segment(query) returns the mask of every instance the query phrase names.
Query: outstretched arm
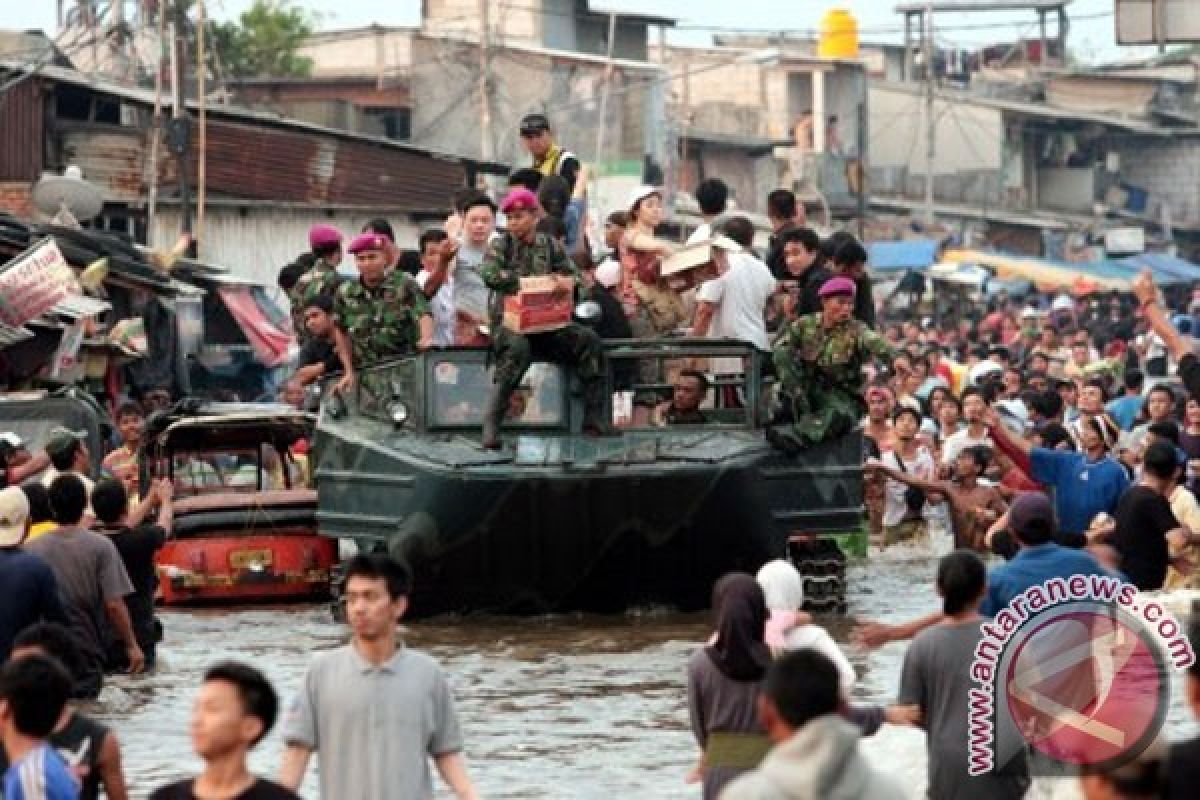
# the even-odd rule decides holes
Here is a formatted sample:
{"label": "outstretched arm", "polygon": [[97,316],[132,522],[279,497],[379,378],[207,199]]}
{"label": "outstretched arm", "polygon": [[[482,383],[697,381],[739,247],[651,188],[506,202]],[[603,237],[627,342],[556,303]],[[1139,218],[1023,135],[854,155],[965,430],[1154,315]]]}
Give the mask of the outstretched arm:
{"label": "outstretched arm", "polygon": [[1168,320],[1165,312],[1158,300],[1158,290],[1153,281],[1152,273],[1148,270],[1143,270],[1133,282],[1132,289],[1151,328],[1163,341],[1173,360],[1178,363],[1191,351],[1183,337]]}
{"label": "outstretched arm", "polygon": [[893,625],[866,620],[860,620],[852,632],[853,639],[862,646],[873,649],[893,641],[901,641],[911,639],[922,631],[939,623],[944,619],[943,611],[937,611],[914,620]]}
{"label": "outstretched arm", "polygon": [[919,489],[927,493],[941,493],[951,498],[954,493],[954,487],[949,482],[928,480],[877,461],[872,461],[864,465],[864,470],[872,470],[881,472],[891,479],[912,487]]}
{"label": "outstretched arm", "polygon": [[1000,420],[994,409],[989,408],[986,413],[986,422],[993,440],[997,443],[997,447],[1010,455],[1019,466],[1023,465],[1017,459],[1023,459],[1025,464],[1028,464],[1033,448],[1032,443],[1022,437],[1014,435]]}

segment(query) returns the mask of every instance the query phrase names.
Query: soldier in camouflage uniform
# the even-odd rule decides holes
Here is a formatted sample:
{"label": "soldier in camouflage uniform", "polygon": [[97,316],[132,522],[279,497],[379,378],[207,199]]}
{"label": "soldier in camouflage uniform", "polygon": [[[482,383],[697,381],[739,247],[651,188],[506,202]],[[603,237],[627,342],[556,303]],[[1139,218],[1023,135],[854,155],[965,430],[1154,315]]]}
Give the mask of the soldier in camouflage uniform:
{"label": "soldier in camouflage uniform", "polygon": [[572,322],[562,329],[524,336],[508,330],[502,326],[503,298],[518,291],[520,277],[557,274],[563,287],[575,292],[579,277],[575,266],[558,243],[548,236],[536,232],[537,199],[530,190],[514,189],[505,199],[501,207],[506,216],[508,231],[492,243],[481,267],[484,283],[494,292],[490,320],[495,364],[494,383],[484,411],[482,444],[491,450],[500,448],[499,427],[511,397],[534,358],[573,365],[585,391],[585,429],[598,433],[607,430],[604,414],[604,370],[602,345],[594,330]]}
{"label": "soldier in camouflage uniform", "polygon": [[774,425],[767,429],[768,439],[776,446],[788,452],[794,452],[847,433],[857,425],[865,413],[863,367],[873,357],[890,363],[893,353],[884,338],[853,317],[856,286],[848,278],[836,277],[825,282],[818,293],[823,311],[794,320],[782,332],[775,344],[774,361],[780,381],[779,408]]}
{"label": "soldier in camouflage uniform", "polygon": [[356,383],[356,369],[384,360],[410,354],[431,347],[433,338],[433,320],[424,295],[412,277],[400,270],[387,268],[387,238],[377,233],[360,234],[351,243],[349,252],[355,255],[361,278],[341,283],[334,298],[335,348],[344,373],[338,388],[348,390]]}
{"label": "soldier in camouflage uniform", "polygon": [[336,269],[342,258],[342,234],[335,228],[328,225],[316,225],[309,230],[309,244],[314,261],[312,267],[302,273],[293,287],[288,291],[294,330],[298,341],[302,346],[310,337],[304,323],[304,310],[312,300],[319,296],[327,296],[333,298],[341,281]]}

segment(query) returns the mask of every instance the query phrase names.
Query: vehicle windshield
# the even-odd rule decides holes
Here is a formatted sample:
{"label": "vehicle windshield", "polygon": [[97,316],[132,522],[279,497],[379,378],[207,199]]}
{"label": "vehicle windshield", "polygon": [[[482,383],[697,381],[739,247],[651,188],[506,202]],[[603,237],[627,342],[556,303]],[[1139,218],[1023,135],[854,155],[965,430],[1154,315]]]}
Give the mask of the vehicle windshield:
{"label": "vehicle windshield", "polygon": [[170,469],[176,497],[186,497],[207,494],[230,492],[252,494],[260,491],[286,489],[305,485],[303,470],[290,456],[282,458],[272,445],[264,443],[256,447],[220,449],[206,449],[202,451],[176,451],[172,453]]}
{"label": "vehicle windshield", "polygon": [[[477,427],[481,425],[483,409],[492,381],[492,368],[483,363],[447,360],[434,364],[432,371],[431,393],[432,427]],[[531,365],[520,385],[511,397],[505,424],[511,426],[552,427],[564,424],[564,375],[562,369],[556,365],[541,362]]]}
{"label": "vehicle windshield", "polygon": [[746,375],[758,375],[761,367],[752,347],[736,342],[679,340],[651,342],[630,342],[608,347],[608,361],[612,388],[612,424],[616,429],[679,428],[690,426],[718,426],[751,427],[762,414],[757,408],[764,402],[759,379],[747,382]]}

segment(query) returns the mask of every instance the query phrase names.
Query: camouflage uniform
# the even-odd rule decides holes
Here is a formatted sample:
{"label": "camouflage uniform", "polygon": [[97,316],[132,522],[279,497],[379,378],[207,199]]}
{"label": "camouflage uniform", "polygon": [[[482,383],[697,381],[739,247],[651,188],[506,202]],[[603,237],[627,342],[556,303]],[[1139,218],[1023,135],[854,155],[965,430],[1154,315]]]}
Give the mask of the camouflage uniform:
{"label": "camouflage uniform", "polygon": [[495,362],[494,391],[484,415],[502,413],[507,408],[508,398],[517,387],[534,358],[572,365],[584,386],[590,424],[602,428],[602,421],[595,416],[603,406],[603,352],[600,339],[592,329],[573,322],[562,329],[529,335],[521,335],[508,330],[502,324],[504,296],[517,293],[521,277],[557,274],[579,279],[576,267],[559,244],[545,234],[537,233],[532,243],[527,244],[506,233],[491,243],[481,268],[484,283],[494,292],[490,320]]}
{"label": "camouflage uniform", "polygon": [[853,318],[831,330],[824,330],[820,313],[799,317],[782,330],[775,344],[774,361],[780,382],[779,409],[774,426],[768,429],[768,436],[779,447],[790,450],[802,449],[842,435],[853,429],[865,414],[863,366],[874,357],[889,363],[894,355],[885,339],[858,320]]}
{"label": "camouflage uniform", "polygon": [[430,313],[425,297],[413,278],[401,270],[392,269],[377,287],[369,288],[360,279],[341,283],[334,297],[334,312],[336,324],[347,333],[352,349],[353,364],[357,368],[390,358],[414,353],[420,338],[420,318]]}
{"label": "camouflage uniform", "polygon": [[302,344],[308,340],[309,335],[304,322],[304,310],[306,305],[318,296],[335,297],[341,280],[334,266],[330,265],[322,259],[318,259],[312,268],[302,274],[288,294],[291,307],[291,314],[295,333],[298,341]]}

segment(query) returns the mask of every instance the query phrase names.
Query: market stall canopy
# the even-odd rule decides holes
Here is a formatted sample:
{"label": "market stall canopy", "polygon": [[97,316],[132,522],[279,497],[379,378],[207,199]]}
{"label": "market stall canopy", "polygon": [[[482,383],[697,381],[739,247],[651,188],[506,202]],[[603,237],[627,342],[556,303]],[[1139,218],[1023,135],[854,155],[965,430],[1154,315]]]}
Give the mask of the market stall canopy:
{"label": "market stall canopy", "polygon": [[1067,291],[1080,295],[1098,291],[1114,290],[1124,292],[1130,291],[1132,282],[1143,269],[1150,269],[1157,284],[1161,286],[1178,285],[1200,280],[1200,267],[1173,256],[1157,253],[1150,253],[1119,259],[1109,259],[1091,262],[1062,262],[980,250],[956,249],[947,251],[943,257],[945,262],[983,266],[993,270],[1002,279],[1018,278],[1030,281],[1041,291]]}
{"label": "market stall canopy", "polygon": [[871,271],[880,273],[912,271],[926,271],[937,259],[937,254],[942,245],[941,241],[930,239],[910,239],[908,240],[889,240],[872,242],[867,244],[869,258],[868,266]]}
{"label": "market stall canopy", "polygon": [[1041,291],[1067,291],[1080,294],[1098,290],[1109,290],[1128,291],[1134,274],[1115,276],[1082,269],[1082,265],[980,250],[964,249],[955,249],[946,251],[943,257],[946,262],[984,266],[992,270],[1002,279],[1022,279],[1031,282]]}
{"label": "market stall canopy", "polygon": [[1184,282],[1195,282],[1200,281],[1200,266],[1179,257],[1165,253],[1143,253],[1118,260],[1135,266],[1139,271],[1143,268],[1150,268],[1156,277],[1165,274],[1173,274]]}
{"label": "market stall canopy", "polygon": [[928,275],[933,281],[949,283],[963,286],[980,291],[988,297],[1003,291],[1012,296],[1021,296],[1032,290],[1033,286],[1030,281],[1020,278],[1003,279],[995,277],[991,271],[982,266],[968,263],[938,262],[929,267]]}

